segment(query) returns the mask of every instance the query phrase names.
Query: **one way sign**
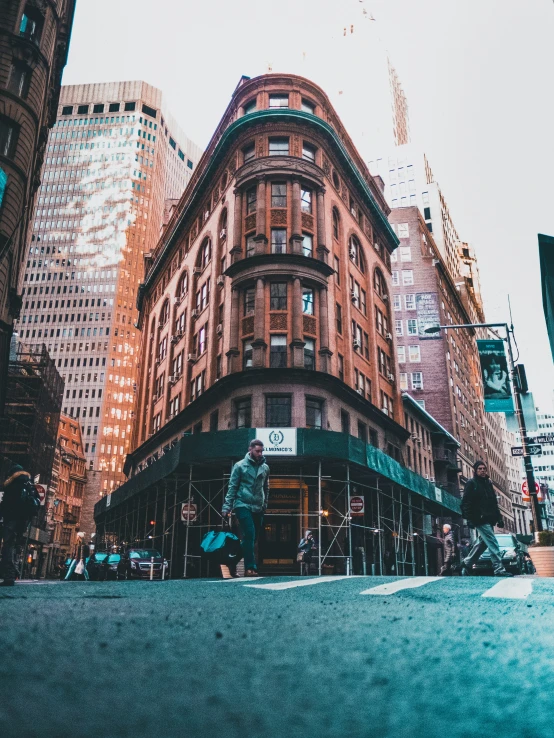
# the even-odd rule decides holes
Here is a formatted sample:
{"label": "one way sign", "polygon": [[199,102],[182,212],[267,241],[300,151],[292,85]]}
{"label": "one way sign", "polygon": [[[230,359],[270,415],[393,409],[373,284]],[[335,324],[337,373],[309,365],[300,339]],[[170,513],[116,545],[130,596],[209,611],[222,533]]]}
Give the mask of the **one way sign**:
{"label": "one way sign", "polygon": [[[527,444],[528,453],[532,456],[538,456],[542,455],[542,446],[539,444]],[[511,447],[511,455],[514,457],[523,457],[523,446],[517,446],[515,447]]]}

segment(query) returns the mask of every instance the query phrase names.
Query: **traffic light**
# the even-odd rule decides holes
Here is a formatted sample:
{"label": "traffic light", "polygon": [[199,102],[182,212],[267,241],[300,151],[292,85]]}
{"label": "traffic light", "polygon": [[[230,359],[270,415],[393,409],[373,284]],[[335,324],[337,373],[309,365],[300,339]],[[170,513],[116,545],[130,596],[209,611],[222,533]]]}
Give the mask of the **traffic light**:
{"label": "traffic light", "polygon": [[529,392],[528,382],[527,381],[525,369],[523,364],[517,364],[515,367],[515,378],[518,386],[521,393],[525,394]]}

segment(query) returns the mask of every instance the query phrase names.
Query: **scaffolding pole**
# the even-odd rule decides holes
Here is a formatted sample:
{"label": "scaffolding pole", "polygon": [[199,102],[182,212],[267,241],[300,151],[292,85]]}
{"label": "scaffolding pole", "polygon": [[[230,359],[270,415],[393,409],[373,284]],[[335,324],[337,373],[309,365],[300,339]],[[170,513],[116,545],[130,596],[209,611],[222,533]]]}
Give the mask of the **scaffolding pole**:
{"label": "scaffolding pole", "polygon": [[318,572],[320,577],[322,574],[322,542],[321,538],[322,534],[322,490],[321,471],[322,473],[321,460],[318,463],[318,508],[319,512],[318,521]]}
{"label": "scaffolding pole", "polygon": [[352,575],[353,555],[352,540],[351,509],[350,504],[351,498],[350,475],[350,466],[348,462],[346,465],[347,483],[347,511],[346,509],[348,527],[349,553],[347,571],[347,575]]}
{"label": "scaffolding pole", "polygon": [[[187,577],[188,554],[189,534],[190,524],[190,520],[187,519],[186,529],[185,544],[184,569],[183,578]],[[192,464],[189,464],[189,471],[188,494],[188,509],[190,510],[191,497],[192,487]]]}

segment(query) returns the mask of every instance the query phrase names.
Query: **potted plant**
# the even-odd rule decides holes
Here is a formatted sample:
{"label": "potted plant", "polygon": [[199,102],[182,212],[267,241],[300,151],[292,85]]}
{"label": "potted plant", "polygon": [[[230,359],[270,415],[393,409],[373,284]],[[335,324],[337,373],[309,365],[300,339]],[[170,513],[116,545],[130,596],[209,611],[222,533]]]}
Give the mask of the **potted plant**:
{"label": "potted plant", "polygon": [[529,554],[536,570],[536,575],[544,577],[554,577],[554,531],[543,531],[538,533],[538,542],[529,547]]}

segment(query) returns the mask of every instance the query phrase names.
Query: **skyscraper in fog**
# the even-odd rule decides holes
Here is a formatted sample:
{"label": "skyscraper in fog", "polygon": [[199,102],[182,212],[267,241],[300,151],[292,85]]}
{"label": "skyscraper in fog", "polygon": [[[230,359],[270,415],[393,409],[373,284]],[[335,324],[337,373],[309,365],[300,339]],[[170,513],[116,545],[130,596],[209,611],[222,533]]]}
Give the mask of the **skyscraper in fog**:
{"label": "skyscraper in fog", "polygon": [[184,135],[165,108],[161,91],[141,81],[63,86],[55,127],[50,132],[22,283],[23,307],[17,330],[27,344],[45,344],[65,382],[63,412],[80,420],[88,468],[102,471],[102,490],[107,492],[123,480],[122,465],[129,446],[134,408],[140,335],[135,327],[137,287],[143,276],[144,255],[152,251],[160,235],[167,199],[179,199],[200,157],[200,149]]}

